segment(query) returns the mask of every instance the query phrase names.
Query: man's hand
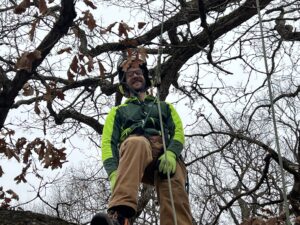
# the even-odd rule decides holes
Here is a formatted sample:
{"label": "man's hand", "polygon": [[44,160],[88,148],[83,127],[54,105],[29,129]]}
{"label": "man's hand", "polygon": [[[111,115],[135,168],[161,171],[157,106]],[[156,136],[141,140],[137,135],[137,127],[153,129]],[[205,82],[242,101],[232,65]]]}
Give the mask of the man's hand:
{"label": "man's hand", "polygon": [[160,172],[164,174],[170,173],[168,174],[174,174],[176,170],[176,154],[169,150],[167,150],[164,154],[159,157],[159,162],[160,160],[159,167],[159,172]]}
{"label": "man's hand", "polygon": [[111,188],[111,192],[113,192],[116,181],[117,171],[116,170],[112,172],[109,177],[110,184]]}

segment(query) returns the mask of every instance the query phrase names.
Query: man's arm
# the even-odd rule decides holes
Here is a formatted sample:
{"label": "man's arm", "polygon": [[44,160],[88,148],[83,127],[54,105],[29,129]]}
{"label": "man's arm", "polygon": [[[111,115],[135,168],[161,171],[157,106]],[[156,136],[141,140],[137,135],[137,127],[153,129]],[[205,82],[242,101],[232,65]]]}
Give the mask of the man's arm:
{"label": "man's arm", "polygon": [[169,131],[170,137],[169,145],[167,146],[167,150],[169,150],[175,153],[178,158],[183,149],[184,141],[184,132],[182,122],[176,110],[172,104],[168,103],[167,104],[168,106],[170,111],[170,115],[167,122],[167,126]]}
{"label": "man's arm", "polygon": [[102,160],[104,164],[104,167],[109,177],[113,171],[117,170],[118,164],[118,144],[120,136],[120,124],[117,115],[117,111],[118,107],[113,107],[115,108],[112,108],[107,117],[104,126],[102,136]]}

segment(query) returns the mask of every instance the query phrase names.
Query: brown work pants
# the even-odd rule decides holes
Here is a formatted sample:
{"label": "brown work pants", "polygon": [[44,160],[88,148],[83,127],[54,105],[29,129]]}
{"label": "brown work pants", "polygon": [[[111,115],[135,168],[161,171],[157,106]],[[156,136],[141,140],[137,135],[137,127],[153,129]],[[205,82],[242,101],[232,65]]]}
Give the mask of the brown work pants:
{"label": "brown work pants", "polygon": [[[136,212],[137,206],[137,199],[139,186],[141,182],[148,184],[155,185],[160,205],[160,225],[174,225],[173,214],[168,185],[168,180],[159,176],[155,176],[157,166],[156,166],[158,157],[161,155],[162,147],[162,142],[161,137],[157,136],[148,139],[143,136],[130,136],[121,144],[120,151],[120,159],[117,171],[117,177],[113,193],[110,200],[109,208],[111,208],[122,205],[132,207]],[[185,189],[186,171],[184,163],[180,160],[177,162],[175,175],[171,179],[171,184],[178,225],[192,225],[192,218],[187,194]]]}

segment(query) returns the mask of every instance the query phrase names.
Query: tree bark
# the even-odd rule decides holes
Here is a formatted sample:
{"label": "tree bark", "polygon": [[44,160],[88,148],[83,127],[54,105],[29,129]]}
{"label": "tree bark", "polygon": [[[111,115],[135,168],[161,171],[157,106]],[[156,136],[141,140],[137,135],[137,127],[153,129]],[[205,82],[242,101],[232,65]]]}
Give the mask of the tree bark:
{"label": "tree bark", "polygon": [[28,211],[21,211],[7,210],[1,209],[0,212],[0,225],[76,225],[75,223],[71,223],[66,221],[59,218],[32,212]]}

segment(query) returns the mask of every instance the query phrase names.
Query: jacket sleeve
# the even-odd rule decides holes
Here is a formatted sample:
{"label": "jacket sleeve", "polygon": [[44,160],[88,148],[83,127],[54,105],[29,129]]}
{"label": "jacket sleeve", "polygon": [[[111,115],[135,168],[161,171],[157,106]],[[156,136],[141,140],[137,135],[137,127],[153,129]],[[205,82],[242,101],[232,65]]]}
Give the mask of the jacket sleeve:
{"label": "jacket sleeve", "polygon": [[118,153],[118,144],[120,136],[120,124],[118,120],[119,120],[117,114],[117,107],[113,107],[115,108],[112,108],[107,117],[104,126],[102,136],[102,159],[104,166],[105,169],[108,175],[109,176],[112,172],[116,170],[118,166],[118,162],[119,158]]}
{"label": "jacket sleeve", "polygon": [[177,157],[179,157],[183,149],[184,143],[184,132],[182,122],[176,110],[172,104],[168,103],[167,104],[167,105],[169,109],[169,116],[167,121],[167,125],[169,133],[169,143],[167,147],[167,150],[170,150],[175,153]]}

